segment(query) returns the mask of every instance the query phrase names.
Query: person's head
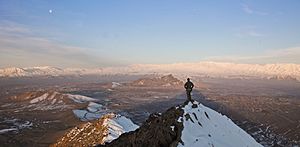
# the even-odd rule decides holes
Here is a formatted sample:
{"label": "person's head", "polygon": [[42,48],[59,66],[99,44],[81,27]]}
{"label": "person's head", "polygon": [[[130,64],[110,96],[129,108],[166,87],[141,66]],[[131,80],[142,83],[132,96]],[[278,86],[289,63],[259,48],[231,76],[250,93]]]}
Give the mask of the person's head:
{"label": "person's head", "polygon": [[190,81],[190,78],[187,78],[187,81]]}

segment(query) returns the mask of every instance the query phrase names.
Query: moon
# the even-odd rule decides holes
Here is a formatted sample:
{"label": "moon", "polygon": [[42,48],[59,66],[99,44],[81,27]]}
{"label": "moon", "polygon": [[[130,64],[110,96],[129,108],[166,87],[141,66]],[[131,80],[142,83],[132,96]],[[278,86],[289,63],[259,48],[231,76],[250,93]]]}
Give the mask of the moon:
{"label": "moon", "polygon": [[53,12],[51,8],[49,11],[50,14]]}

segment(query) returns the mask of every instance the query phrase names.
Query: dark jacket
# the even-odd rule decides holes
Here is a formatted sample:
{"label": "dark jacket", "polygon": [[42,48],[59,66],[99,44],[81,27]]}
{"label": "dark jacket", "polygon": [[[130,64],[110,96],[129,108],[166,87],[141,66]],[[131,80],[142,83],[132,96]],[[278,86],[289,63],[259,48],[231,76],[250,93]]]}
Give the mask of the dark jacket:
{"label": "dark jacket", "polygon": [[191,81],[187,81],[184,86],[184,88],[188,91],[192,91],[192,90],[194,86],[194,85]]}

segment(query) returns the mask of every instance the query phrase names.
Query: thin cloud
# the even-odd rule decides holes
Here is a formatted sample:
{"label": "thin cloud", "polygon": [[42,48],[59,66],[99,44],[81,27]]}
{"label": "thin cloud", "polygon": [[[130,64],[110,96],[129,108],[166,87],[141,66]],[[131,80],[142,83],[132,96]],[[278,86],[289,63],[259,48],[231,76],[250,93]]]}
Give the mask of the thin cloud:
{"label": "thin cloud", "polygon": [[235,35],[238,37],[262,37],[266,36],[266,34],[259,32],[257,27],[253,26],[245,26],[247,27],[242,27],[237,29],[237,33]]}
{"label": "thin cloud", "polygon": [[12,35],[21,34],[25,34],[23,33],[29,34],[30,32],[30,30],[24,26],[19,24],[14,23],[9,21],[0,21],[0,34]]}
{"label": "thin cloud", "polygon": [[254,30],[245,30],[247,31],[242,31],[236,34],[236,36],[241,37],[248,37],[246,36],[253,37],[261,37],[265,36],[265,35]]}
{"label": "thin cloud", "polygon": [[247,35],[255,37],[260,37],[264,36],[264,35],[255,31],[251,30],[251,31],[246,32]]}
{"label": "thin cloud", "polygon": [[242,4],[242,9],[245,13],[250,14],[254,14],[261,15],[265,16],[263,15],[268,15],[269,13],[262,11],[256,10],[252,8],[248,5],[246,4]]}
{"label": "thin cloud", "polygon": [[93,50],[85,48],[62,44],[47,38],[36,36],[34,32],[27,28],[21,25],[10,22],[0,22],[0,62],[2,67],[13,66],[36,66],[43,65],[71,67],[95,67],[104,66],[112,63],[106,58],[100,57],[96,55],[93,55]]}
{"label": "thin cloud", "polygon": [[300,47],[294,47],[290,48],[275,50],[270,50],[263,53],[259,55],[247,56],[215,56],[206,58],[205,60],[212,61],[232,62],[241,63],[291,63],[300,64]]}

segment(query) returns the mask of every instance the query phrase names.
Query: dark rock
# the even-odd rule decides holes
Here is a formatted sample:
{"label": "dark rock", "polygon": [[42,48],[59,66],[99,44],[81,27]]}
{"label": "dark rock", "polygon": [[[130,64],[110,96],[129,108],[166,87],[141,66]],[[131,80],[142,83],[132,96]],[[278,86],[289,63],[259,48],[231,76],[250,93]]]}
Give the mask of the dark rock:
{"label": "dark rock", "polygon": [[197,108],[199,106],[197,104],[193,104],[192,107],[193,108]]}
{"label": "dark rock", "polygon": [[[160,115],[155,114],[151,115],[150,116],[146,122],[138,129],[132,132],[125,133],[121,135],[118,139],[114,140],[110,143],[103,145],[97,145],[100,147],[101,146],[112,147],[173,147],[177,146],[179,142],[182,142],[180,138],[181,137],[181,133],[183,129],[183,125],[182,122],[178,122],[179,117],[183,115],[184,111],[180,107],[174,108],[176,107],[172,107],[165,112]],[[174,126],[174,130],[171,129],[171,126]]]}
{"label": "dark rock", "polygon": [[204,112],[206,117],[209,119],[210,119],[207,113],[205,112]]}

